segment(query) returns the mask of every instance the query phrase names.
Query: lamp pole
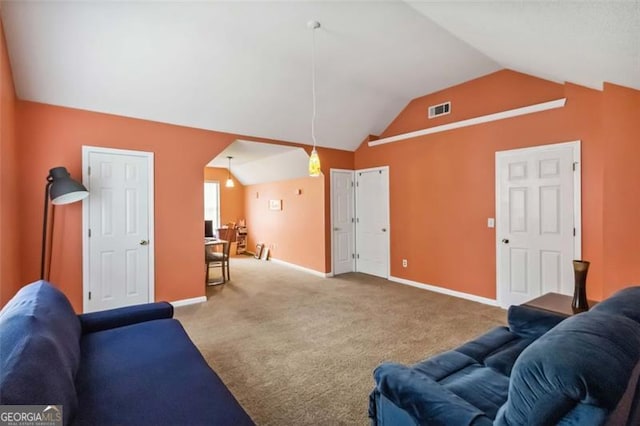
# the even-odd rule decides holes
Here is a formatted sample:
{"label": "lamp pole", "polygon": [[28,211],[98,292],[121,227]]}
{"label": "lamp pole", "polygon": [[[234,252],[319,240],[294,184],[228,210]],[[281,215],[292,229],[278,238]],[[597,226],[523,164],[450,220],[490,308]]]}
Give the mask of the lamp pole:
{"label": "lamp pole", "polygon": [[44,280],[45,270],[45,262],[46,244],[47,236],[48,208],[49,194],[50,188],[53,182],[51,174],[47,178],[47,183],[45,187],[44,200],[43,230],[42,237],[41,254],[40,277],[41,280]]}

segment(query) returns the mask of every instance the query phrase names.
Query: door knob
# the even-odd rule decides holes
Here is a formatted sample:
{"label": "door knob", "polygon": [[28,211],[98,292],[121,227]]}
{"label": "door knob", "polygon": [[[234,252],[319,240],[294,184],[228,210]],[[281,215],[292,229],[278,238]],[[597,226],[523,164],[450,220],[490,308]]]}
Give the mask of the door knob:
{"label": "door knob", "polygon": [[381,230],[382,232],[386,232],[388,230],[386,228],[382,228]]}
{"label": "door knob", "polygon": [[502,239],[502,243],[505,244],[509,244],[509,240],[505,238],[506,239]]}
{"label": "door knob", "polygon": [[340,231],[340,228],[338,227],[334,227],[333,230],[336,231]]}
{"label": "door knob", "polygon": [[147,240],[141,240],[139,244],[144,246],[148,245],[149,241]]}

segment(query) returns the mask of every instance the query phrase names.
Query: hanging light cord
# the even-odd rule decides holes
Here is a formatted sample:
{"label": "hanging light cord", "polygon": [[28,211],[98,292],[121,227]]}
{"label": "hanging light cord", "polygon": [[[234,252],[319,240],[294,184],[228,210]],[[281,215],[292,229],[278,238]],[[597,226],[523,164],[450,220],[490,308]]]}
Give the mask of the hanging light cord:
{"label": "hanging light cord", "polygon": [[312,31],[312,99],[313,107],[312,112],[311,129],[311,133],[313,144],[313,149],[316,150],[315,124],[316,116],[316,78],[315,73],[316,75],[315,54],[315,34],[316,30],[319,26],[319,23],[317,27],[313,26]]}

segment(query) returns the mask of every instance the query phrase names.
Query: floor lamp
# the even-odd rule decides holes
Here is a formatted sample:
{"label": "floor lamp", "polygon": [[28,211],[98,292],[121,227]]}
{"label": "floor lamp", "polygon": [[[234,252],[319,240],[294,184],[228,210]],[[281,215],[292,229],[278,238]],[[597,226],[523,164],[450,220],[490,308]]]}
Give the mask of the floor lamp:
{"label": "floor lamp", "polygon": [[73,203],[86,198],[89,194],[88,190],[80,183],[71,178],[65,167],[57,167],[50,169],[45,188],[44,205],[43,231],[42,240],[41,263],[40,279],[45,279],[45,268],[46,246],[48,230],[48,210],[49,198],[51,199],[51,203],[55,205],[61,205]]}

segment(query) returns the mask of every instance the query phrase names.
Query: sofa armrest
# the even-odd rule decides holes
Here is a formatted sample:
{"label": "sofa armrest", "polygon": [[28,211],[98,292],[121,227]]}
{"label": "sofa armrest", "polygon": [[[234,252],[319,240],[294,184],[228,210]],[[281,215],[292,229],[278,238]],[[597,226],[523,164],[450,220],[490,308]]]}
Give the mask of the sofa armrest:
{"label": "sofa armrest", "polygon": [[172,305],[167,302],[157,302],[130,306],[78,315],[82,328],[83,334],[95,332],[158,319],[172,318],[174,310]]}
{"label": "sofa armrest", "polygon": [[[382,395],[398,407],[406,411],[417,424],[442,425],[466,425],[479,426],[492,425],[492,420],[482,411],[448,390],[435,381],[423,374],[407,366],[391,363],[383,363],[374,370],[374,376],[376,383],[376,391]],[[372,407],[372,412],[376,409]]]}
{"label": "sofa armrest", "polygon": [[541,336],[567,318],[566,316],[561,314],[520,305],[511,305],[508,311],[508,319],[509,329],[514,333],[522,337],[535,339]]}

